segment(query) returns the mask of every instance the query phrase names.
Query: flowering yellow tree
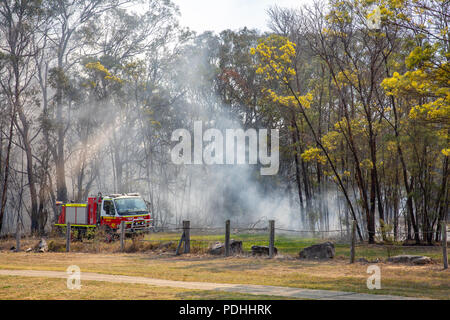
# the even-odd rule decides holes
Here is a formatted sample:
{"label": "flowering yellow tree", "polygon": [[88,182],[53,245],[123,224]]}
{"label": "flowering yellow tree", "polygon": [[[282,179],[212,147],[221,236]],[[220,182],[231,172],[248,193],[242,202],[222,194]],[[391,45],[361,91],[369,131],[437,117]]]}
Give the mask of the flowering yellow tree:
{"label": "flowering yellow tree", "polygon": [[[449,136],[450,124],[450,79],[448,19],[448,13],[450,9],[450,2],[441,0],[382,0],[381,5],[381,17],[384,25],[404,29],[411,47],[403,61],[399,61],[391,65],[391,70],[383,81],[382,86],[386,95],[391,98],[395,132],[397,137],[398,151],[402,165],[406,191],[411,195],[413,185],[406,182],[408,174],[415,177],[420,186],[420,195],[425,203],[424,207],[416,209],[422,211],[422,227],[424,231],[424,238],[431,244],[432,236],[433,221],[437,221],[437,226],[445,218],[448,205],[448,158],[450,154]],[[403,147],[415,161],[409,162],[407,171],[403,154]],[[436,195],[433,199],[435,209],[430,212],[427,208],[430,202],[429,189]],[[428,175],[437,176],[442,175],[442,181],[424,178]],[[408,196],[408,210],[412,212],[412,198]],[[399,119],[401,113],[405,114],[404,118]],[[403,133],[404,137],[400,138]]]}
{"label": "flowering yellow tree", "polygon": [[292,88],[291,82],[296,74],[293,64],[293,60],[296,54],[295,48],[296,44],[290,41],[285,37],[276,35],[272,35],[260,42],[256,48],[251,49],[250,54],[258,56],[259,62],[257,66],[256,73],[262,75],[266,81],[277,81],[283,84],[279,93],[269,88],[262,89],[272,101],[287,107],[299,107],[308,109],[312,100],[312,94],[308,93],[303,96]]}
{"label": "flowering yellow tree", "polygon": [[[354,220],[357,220],[356,214],[342,179],[335,164],[335,160],[330,152],[333,148],[333,144],[330,140],[331,135],[321,138],[314,127],[311,118],[307,111],[311,106],[314,95],[312,91],[306,93],[302,95],[298,89],[298,85],[293,84],[296,74],[294,60],[296,56],[295,44],[285,37],[277,35],[272,35],[260,41],[256,48],[252,48],[250,53],[257,56],[258,63],[256,67],[256,73],[261,75],[265,81],[267,85],[261,90],[266,94],[266,98],[276,104],[284,108],[293,110],[301,114],[307,125],[314,139],[315,146],[311,146],[301,154],[301,158],[306,161],[316,161],[324,166],[327,162],[331,169],[331,174],[343,193],[347,201],[348,206]],[[358,225],[357,228],[359,237],[362,241],[362,235]],[[294,126],[297,126],[296,121],[294,121]],[[345,172],[345,177],[350,173]]]}

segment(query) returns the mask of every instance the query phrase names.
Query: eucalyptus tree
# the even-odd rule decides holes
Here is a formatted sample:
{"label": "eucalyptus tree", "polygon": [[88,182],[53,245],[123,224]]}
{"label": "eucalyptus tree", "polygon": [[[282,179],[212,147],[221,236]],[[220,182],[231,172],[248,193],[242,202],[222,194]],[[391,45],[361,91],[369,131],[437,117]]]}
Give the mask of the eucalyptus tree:
{"label": "eucalyptus tree", "polygon": [[177,10],[171,2],[157,1],[149,1],[148,8],[142,12],[137,13],[119,8],[111,9],[98,21],[97,34],[93,37],[92,46],[96,54],[84,57],[83,66],[98,64],[113,76],[110,80],[114,80],[114,86],[103,87],[102,96],[98,98],[108,105],[107,110],[107,118],[114,127],[110,134],[108,141],[114,179],[113,188],[115,192],[129,192],[136,187],[136,172],[141,162],[136,159],[141,154],[141,145],[146,142],[140,129],[153,125],[150,119],[147,124],[142,122],[149,118],[145,116],[153,95],[152,91],[161,84],[161,74],[163,69],[167,67],[164,63],[172,53],[170,46],[175,45],[179,35],[178,25],[176,20]]}
{"label": "eucalyptus tree", "polygon": [[36,107],[34,75],[36,68],[34,60],[42,44],[38,30],[45,21],[46,16],[41,7],[41,1],[26,1],[13,0],[0,2],[0,36],[2,40],[0,50],[4,72],[0,75],[0,82],[2,93],[6,98],[9,111],[8,145],[6,151],[5,166],[2,192],[0,218],[0,231],[2,224],[3,218],[6,207],[11,148],[14,138],[14,127],[20,136],[21,146],[24,150],[26,155],[26,169],[30,194],[31,209],[30,211],[32,232],[38,231],[38,198],[33,153],[33,143],[36,139],[38,134],[33,126],[33,121],[37,112],[32,107]]}
{"label": "eucalyptus tree", "polygon": [[[46,34],[49,48],[54,54],[51,60],[44,63],[48,71],[42,80],[54,90],[54,94],[44,101],[43,111],[45,120],[52,125],[53,130],[43,130],[44,134],[50,149],[55,166],[56,178],[57,200],[64,201],[68,200],[65,163],[66,158],[65,151],[65,142],[70,123],[68,117],[72,101],[70,95],[70,83],[68,79],[70,75],[77,67],[81,57],[87,53],[92,53],[89,45],[89,32],[95,32],[94,23],[101,15],[108,11],[123,5],[139,3],[141,1],[125,0],[56,0],[45,2],[46,8],[52,19],[46,30]],[[49,86],[43,86],[43,94],[48,95]]]}

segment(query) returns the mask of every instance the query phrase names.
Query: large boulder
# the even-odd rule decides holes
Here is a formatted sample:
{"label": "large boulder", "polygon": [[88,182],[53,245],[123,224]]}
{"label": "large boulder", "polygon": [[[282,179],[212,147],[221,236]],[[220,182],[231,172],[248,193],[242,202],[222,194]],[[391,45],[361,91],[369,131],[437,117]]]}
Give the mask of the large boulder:
{"label": "large boulder", "polygon": [[[251,247],[252,255],[262,256],[260,255],[269,255],[269,246],[260,246],[254,245]],[[274,247],[274,255],[277,255],[277,249],[278,248]]]}
{"label": "large boulder", "polygon": [[[231,239],[230,242],[230,254],[234,255],[237,254],[243,254],[242,241],[239,241]],[[221,255],[225,254],[225,244],[220,242],[216,242],[216,243],[212,245],[209,249],[209,253],[215,255]]]}
{"label": "large boulder", "polygon": [[408,255],[399,255],[397,256],[391,257],[387,259],[388,262],[397,263],[410,264],[419,265],[423,265],[432,263],[432,259],[431,258],[426,256]]}
{"label": "large boulder", "polygon": [[316,244],[306,248],[301,251],[300,250],[299,257],[302,259],[330,259],[334,258],[335,254],[335,248],[333,243],[329,242],[324,242],[326,243]]}
{"label": "large boulder", "polygon": [[212,244],[209,249],[209,253],[213,255],[223,255],[225,250],[224,245],[225,244],[221,242],[217,242],[213,244]]}

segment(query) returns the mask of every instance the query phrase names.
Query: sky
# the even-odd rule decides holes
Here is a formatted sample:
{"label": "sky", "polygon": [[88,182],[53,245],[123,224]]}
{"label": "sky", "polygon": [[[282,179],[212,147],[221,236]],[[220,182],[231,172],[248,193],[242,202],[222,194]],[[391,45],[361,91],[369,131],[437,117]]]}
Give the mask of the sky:
{"label": "sky", "polygon": [[266,11],[271,6],[276,5],[283,7],[297,8],[307,3],[309,0],[171,0],[179,6],[181,13],[180,21],[181,25],[189,27],[191,29],[200,33],[204,31],[214,31],[218,33],[225,29],[237,30],[246,27],[250,29],[256,28],[262,31],[268,31],[267,22],[268,17]]}

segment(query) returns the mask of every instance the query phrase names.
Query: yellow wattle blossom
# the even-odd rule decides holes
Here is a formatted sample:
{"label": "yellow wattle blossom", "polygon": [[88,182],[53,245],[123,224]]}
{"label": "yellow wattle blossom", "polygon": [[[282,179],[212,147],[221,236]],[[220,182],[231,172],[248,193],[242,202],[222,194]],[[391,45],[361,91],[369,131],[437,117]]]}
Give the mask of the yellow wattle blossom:
{"label": "yellow wattle blossom", "polygon": [[369,159],[364,159],[364,160],[360,162],[360,166],[363,168],[368,170],[373,169],[374,165],[372,161]]}
{"label": "yellow wattle blossom", "polygon": [[442,154],[443,154],[448,157],[449,155],[450,157],[450,148],[447,148],[442,150]]}
{"label": "yellow wattle blossom", "polygon": [[320,149],[315,147],[311,147],[301,154],[302,159],[308,162],[315,160],[323,165],[326,164],[327,160],[325,156],[322,153]]}
{"label": "yellow wattle blossom", "polygon": [[358,78],[356,71],[346,70],[339,72],[336,78],[338,82],[339,83],[345,85],[351,85],[356,88],[358,88],[359,87]]}
{"label": "yellow wattle blossom", "polygon": [[321,141],[323,145],[326,149],[331,151],[336,149],[338,144],[341,137],[341,135],[339,132],[335,131],[330,131],[322,137]]}
{"label": "yellow wattle blossom", "polygon": [[298,96],[298,98],[300,102],[304,108],[309,109],[311,107],[311,103],[313,99],[313,96],[310,92],[303,96]]}
{"label": "yellow wattle blossom", "polygon": [[[293,58],[297,55],[295,50],[296,44],[290,41],[285,37],[276,35],[272,35],[267,38],[260,41],[256,48],[250,48],[250,54],[259,56],[259,63],[255,71],[258,74],[263,76],[266,81],[275,80],[280,80],[287,86],[296,74],[293,64],[294,64]],[[291,95],[279,94],[270,89],[264,90],[262,91],[267,93],[269,99],[286,107],[299,107],[299,104],[306,109],[310,108],[313,97],[312,93],[310,92],[305,95],[296,92],[295,95]]]}
{"label": "yellow wattle blossom", "polygon": [[310,108],[312,100],[313,100],[313,96],[311,93],[307,93],[307,94],[303,96],[297,95],[297,97],[293,96],[295,95],[291,95],[285,96],[279,95],[272,90],[268,89],[264,91],[268,93],[268,96],[272,101],[280,104],[287,107],[297,107],[299,102],[302,106],[302,107],[307,109]]}
{"label": "yellow wattle blossom", "polygon": [[437,121],[441,122],[441,121],[445,123],[450,124],[450,106],[449,99],[439,98],[434,101],[420,105],[415,106],[411,108],[409,115],[410,119],[417,119],[421,118],[430,121]]}
{"label": "yellow wattle blossom", "polygon": [[430,123],[434,123],[438,122],[448,126],[450,122],[450,98],[449,77],[450,63],[442,58],[440,43],[430,44],[426,43],[421,46],[418,46],[413,49],[405,60],[405,64],[410,70],[401,75],[395,71],[392,76],[383,80],[381,84],[387,95],[398,97],[408,97],[413,105],[409,113],[410,118],[416,120],[422,120]]}
{"label": "yellow wattle blossom", "polygon": [[104,73],[108,75],[110,72],[98,61],[96,62],[91,62],[86,64],[85,66],[87,69],[91,69],[99,71]]}
{"label": "yellow wattle blossom", "polygon": [[123,80],[116,76],[111,74],[111,72],[106,68],[98,61],[96,62],[91,62],[86,64],[85,67],[88,69],[97,71],[104,74],[104,79],[109,80],[111,80],[115,82],[121,83],[124,81]]}
{"label": "yellow wattle blossom", "polygon": [[396,152],[397,148],[397,143],[394,141],[388,141],[386,145],[386,149],[390,152]]}
{"label": "yellow wattle blossom", "polygon": [[250,48],[250,54],[257,55],[260,61],[259,65],[257,66],[256,73],[264,76],[265,80],[282,79],[284,83],[290,81],[296,73],[293,67],[292,69],[292,61],[295,56],[295,44],[291,42],[285,37],[273,35],[262,41],[260,41],[256,48]]}

